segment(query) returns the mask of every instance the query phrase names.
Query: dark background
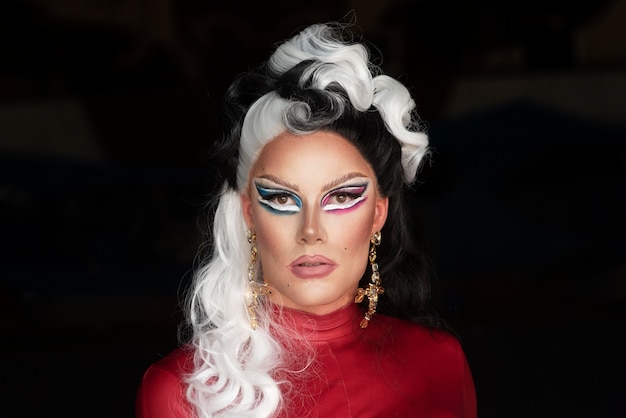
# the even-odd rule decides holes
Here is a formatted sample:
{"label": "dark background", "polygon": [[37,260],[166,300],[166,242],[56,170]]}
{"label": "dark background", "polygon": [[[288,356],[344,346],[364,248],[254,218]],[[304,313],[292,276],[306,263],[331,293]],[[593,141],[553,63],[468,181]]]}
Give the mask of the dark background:
{"label": "dark background", "polygon": [[409,86],[430,133],[433,154],[410,198],[418,227],[415,235],[435,263],[446,316],[461,335],[477,386],[480,417],[626,417],[626,327],[626,227],[626,1],[463,1],[459,0],[274,2],[13,0],[0,4],[0,333],[2,354],[3,416],[132,417],[135,391],[146,367],[176,346],[180,295],[189,279],[206,224],[204,205],[212,185],[206,151],[216,132],[216,106],[232,78],[266,58],[276,44],[304,25],[340,19],[353,8],[364,37],[380,49],[383,69]]}

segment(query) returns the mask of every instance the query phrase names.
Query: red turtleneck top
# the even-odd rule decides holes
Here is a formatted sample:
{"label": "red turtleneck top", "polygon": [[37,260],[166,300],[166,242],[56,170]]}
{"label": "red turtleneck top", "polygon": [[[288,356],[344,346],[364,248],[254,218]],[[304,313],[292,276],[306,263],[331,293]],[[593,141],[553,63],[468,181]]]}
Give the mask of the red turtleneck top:
{"label": "red turtleneck top", "polygon": [[[307,400],[290,402],[290,394],[286,394],[285,406],[300,405],[297,410],[290,409],[278,412],[280,417],[305,417],[336,418],[362,417],[475,418],[477,413],[475,390],[470,370],[461,346],[455,338],[443,332],[379,314],[375,314],[366,330],[359,327],[362,316],[357,306],[352,304],[328,315],[320,316],[283,308],[282,313],[292,320],[298,329],[306,334],[316,350],[315,367],[321,374],[294,385],[296,394],[306,393]],[[136,418],[186,418],[194,416],[185,397],[185,387],[182,376],[191,371],[191,350],[178,349],[154,364],[146,371],[137,395]]]}

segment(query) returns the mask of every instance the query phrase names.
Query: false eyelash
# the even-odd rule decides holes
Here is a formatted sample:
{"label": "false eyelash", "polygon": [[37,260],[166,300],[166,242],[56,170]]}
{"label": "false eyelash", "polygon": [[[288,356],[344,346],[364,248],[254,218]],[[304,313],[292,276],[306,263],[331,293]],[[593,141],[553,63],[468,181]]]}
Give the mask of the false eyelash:
{"label": "false eyelash", "polygon": [[[259,194],[259,202],[266,208],[274,213],[285,214],[290,214],[299,212],[302,206],[302,202],[300,198],[293,193],[286,190],[266,188],[255,183],[255,185]],[[283,195],[287,195],[297,203],[288,205],[278,205],[272,201],[274,198]]]}
{"label": "false eyelash", "polygon": [[[325,195],[322,199],[321,205],[325,211],[331,211],[345,209],[349,209],[354,207],[365,200],[368,197],[364,195],[367,189],[367,183],[362,185],[358,185],[344,186],[331,191]],[[342,204],[339,203],[335,204],[327,204],[327,201],[337,195],[347,195],[351,200],[350,202]]]}

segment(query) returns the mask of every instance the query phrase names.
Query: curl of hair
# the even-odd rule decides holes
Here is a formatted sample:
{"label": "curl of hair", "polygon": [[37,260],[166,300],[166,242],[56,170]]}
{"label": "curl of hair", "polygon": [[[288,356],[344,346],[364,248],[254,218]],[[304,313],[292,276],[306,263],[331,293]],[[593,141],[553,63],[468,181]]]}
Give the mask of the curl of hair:
{"label": "curl of hair", "polygon": [[187,310],[193,333],[192,344],[194,348],[194,373],[187,379],[188,385],[187,396],[198,412],[199,417],[227,416],[238,417],[269,416],[277,408],[280,397],[278,386],[271,376],[271,372],[279,362],[280,350],[274,340],[265,329],[251,330],[245,308],[243,297],[246,291],[247,277],[246,243],[233,238],[234,231],[245,236],[245,224],[242,219],[239,193],[232,190],[224,190],[216,211],[214,227],[213,260],[197,271],[194,285],[189,294]]}
{"label": "curl of hair", "polygon": [[[343,37],[343,28],[338,25],[312,25],[279,46],[266,63],[256,70],[243,74],[235,80],[225,95],[222,117],[222,136],[216,143],[214,155],[224,186],[220,194],[213,225],[213,253],[209,261],[197,270],[187,300],[188,321],[193,331],[194,371],[188,378],[187,397],[196,408],[199,417],[230,416],[270,417],[282,404],[280,376],[295,375],[312,363],[313,350],[305,360],[296,362],[284,342],[296,340],[285,324],[276,323],[276,316],[271,305],[262,303],[257,310],[259,326],[255,331],[250,328],[245,302],[249,248],[246,238],[240,196],[247,188],[249,172],[265,144],[285,131],[298,135],[324,130],[336,132],[350,141],[373,167],[381,194],[389,198],[389,214],[383,232],[383,244],[379,251],[379,262],[386,292],[379,305],[379,312],[418,321],[427,316],[430,291],[427,276],[416,273],[424,270],[420,253],[413,246],[404,222],[408,220],[402,195],[407,185],[413,182],[420,162],[427,151],[428,139],[421,129],[414,113],[415,104],[406,88],[371,64],[366,46]],[[362,277],[362,285],[369,279]]]}

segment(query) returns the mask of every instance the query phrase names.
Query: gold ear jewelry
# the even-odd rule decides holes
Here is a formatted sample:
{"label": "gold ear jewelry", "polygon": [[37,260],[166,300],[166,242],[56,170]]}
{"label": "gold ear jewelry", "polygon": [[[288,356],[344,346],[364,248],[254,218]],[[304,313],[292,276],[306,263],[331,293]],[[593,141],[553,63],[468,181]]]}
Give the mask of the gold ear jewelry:
{"label": "gold ear jewelry", "polygon": [[381,282],[378,265],[376,262],[376,247],[380,245],[381,241],[381,233],[376,231],[370,240],[369,262],[372,270],[371,281],[366,290],[362,288],[357,288],[357,294],[355,298],[355,303],[361,303],[366,295],[369,302],[368,309],[360,323],[360,328],[366,328],[369,324],[370,320],[376,311],[378,300],[378,295],[384,293],[384,289],[381,285]]}
{"label": "gold ear jewelry", "polygon": [[248,315],[251,327],[254,331],[257,327],[256,309],[258,305],[258,296],[267,294],[267,284],[258,282],[256,278],[255,263],[256,265],[257,257],[256,236],[255,231],[249,229],[246,233],[248,242],[250,243],[250,259],[248,267],[248,288],[246,292],[246,303]]}

